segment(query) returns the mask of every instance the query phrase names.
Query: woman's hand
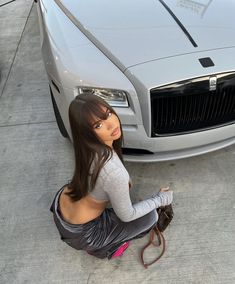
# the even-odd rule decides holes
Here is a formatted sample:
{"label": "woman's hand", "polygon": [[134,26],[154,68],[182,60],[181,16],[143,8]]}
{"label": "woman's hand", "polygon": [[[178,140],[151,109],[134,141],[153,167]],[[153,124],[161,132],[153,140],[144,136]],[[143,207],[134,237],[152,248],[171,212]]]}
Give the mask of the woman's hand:
{"label": "woman's hand", "polygon": [[160,188],[160,191],[158,192],[164,192],[169,190],[169,185],[168,187],[164,187]]}
{"label": "woman's hand", "polygon": [[162,187],[158,193],[153,195],[152,197],[156,205],[156,209],[157,208],[161,206],[165,206],[171,204],[173,200],[173,191],[168,189],[170,188],[168,187]]}

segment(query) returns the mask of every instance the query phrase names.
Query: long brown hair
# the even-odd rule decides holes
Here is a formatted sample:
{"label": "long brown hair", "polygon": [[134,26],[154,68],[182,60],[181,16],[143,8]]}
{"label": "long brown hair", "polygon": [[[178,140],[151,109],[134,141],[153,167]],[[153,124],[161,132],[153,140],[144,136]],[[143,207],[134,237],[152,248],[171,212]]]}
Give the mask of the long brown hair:
{"label": "long brown hair", "polygon": [[123,138],[122,128],[120,122],[121,137],[113,142],[113,149],[107,145],[102,141],[99,138],[96,134],[92,125],[92,120],[95,117],[102,120],[107,119],[107,111],[103,111],[107,109],[113,114],[117,115],[113,109],[106,101],[95,95],[91,94],[83,94],[76,97],[71,103],[69,109],[69,118],[72,135],[75,158],[75,168],[73,177],[71,181],[68,185],[69,192],[66,194],[70,196],[72,201],[77,201],[88,194],[89,190],[93,189],[100,171],[104,165],[112,156],[114,149],[123,163],[122,153],[121,149]]}

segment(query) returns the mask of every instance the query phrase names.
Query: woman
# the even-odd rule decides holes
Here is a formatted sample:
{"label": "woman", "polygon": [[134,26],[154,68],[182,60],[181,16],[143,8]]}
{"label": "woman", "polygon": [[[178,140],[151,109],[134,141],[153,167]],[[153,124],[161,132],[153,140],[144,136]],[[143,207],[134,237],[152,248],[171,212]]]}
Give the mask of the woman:
{"label": "woman", "polygon": [[[170,204],[173,198],[173,193],[168,188],[164,188],[150,198],[134,204],[130,201],[129,189],[131,188],[131,184],[129,175],[123,164],[121,149],[123,135],[119,118],[111,106],[102,99],[97,96],[90,94],[77,96],[72,102],[69,108],[69,117],[73,141],[75,156],[75,168],[73,177],[70,183],[62,187],[55,196],[51,209],[54,215],[54,221],[61,235],[61,239],[74,248],[80,250],[84,250],[88,253],[99,258],[109,258],[120,256],[128,246],[130,240],[142,237],[155,226],[158,218],[156,208]],[[106,208],[110,201],[112,208]]]}

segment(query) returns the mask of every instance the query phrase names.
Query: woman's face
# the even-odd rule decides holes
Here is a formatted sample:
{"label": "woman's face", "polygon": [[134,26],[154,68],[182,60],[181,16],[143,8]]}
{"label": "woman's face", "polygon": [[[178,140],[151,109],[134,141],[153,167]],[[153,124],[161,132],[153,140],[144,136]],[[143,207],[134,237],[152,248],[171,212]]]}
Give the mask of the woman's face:
{"label": "woman's face", "polygon": [[107,114],[107,118],[103,120],[102,120],[98,118],[94,119],[93,123],[92,124],[94,130],[97,136],[107,145],[111,147],[112,147],[113,141],[119,139],[121,135],[121,132],[119,120],[117,116],[113,113],[112,113],[106,108],[104,108],[104,112]]}

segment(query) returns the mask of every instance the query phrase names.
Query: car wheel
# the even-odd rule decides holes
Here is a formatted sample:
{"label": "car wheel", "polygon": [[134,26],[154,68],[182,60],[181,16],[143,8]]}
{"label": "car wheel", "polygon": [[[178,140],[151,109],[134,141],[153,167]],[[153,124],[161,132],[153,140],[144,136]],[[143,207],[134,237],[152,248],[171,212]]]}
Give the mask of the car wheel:
{"label": "car wheel", "polygon": [[56,119],[57,124],[61,134],[62,134],[63,137],[68,138],[69,138],[68,132],[67,131],[65,127],[62,119],[58,108],[51,89],[50,87],[50,92],[53,106],[54,112]]}

